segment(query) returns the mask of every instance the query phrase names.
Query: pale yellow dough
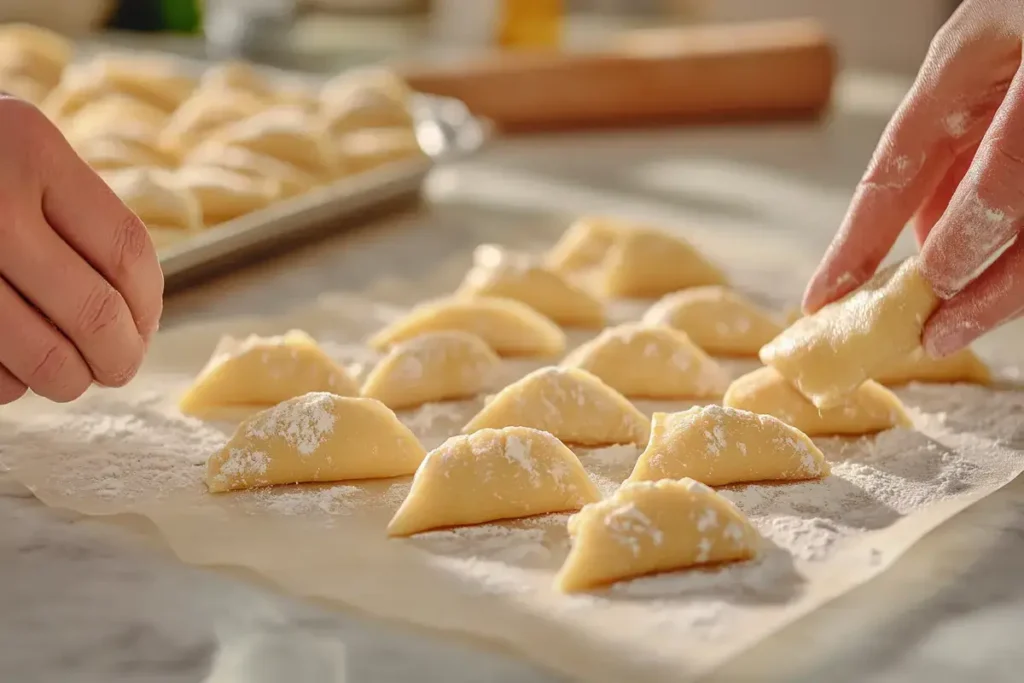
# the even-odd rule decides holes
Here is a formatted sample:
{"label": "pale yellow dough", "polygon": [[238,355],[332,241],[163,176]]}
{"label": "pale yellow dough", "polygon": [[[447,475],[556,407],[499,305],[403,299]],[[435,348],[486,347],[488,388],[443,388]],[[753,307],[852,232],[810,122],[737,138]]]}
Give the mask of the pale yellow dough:
{"label": "pale yellow dough", "polygon": [[148,168],[128,168],[103,173],[102,176],[117,196],[151,229],[170,230],[184,237],[203,228],[201,207],[195,196],[186,189],[178,186],[171,172]]}
{"label": "pale yellow dough", "polygon": [[666,325],[685,332],[694,343],[711,355],[756,357],[761,347],[781,332],[783,327],[768,314],[742,295],[724,286],[713,285],[691,288],[669,294],[650,307],[643,317],[645,324]]}
{"label": "pale yellow dough", "polygon": [[201,205],[204,223],[209,226],[224,222],[266,207],[282,195],[281,184],[272,180],[255,178],[230,170],[213,166],[186,166],[175,171],[178,184],[192,192]]}
{"label": "pale yellow dough", "polygon": [[150,148],[154,148],[160,130],[167,120],[168,116],[162,109],[130,96],[117,93],[113,93],[102,97],[82,107],[80,111],[64,123],[63,132],[73,144],[98,137],[111,137],[146,142]]}
{"label": "pale yellow dough", "polygon": [[367,128],[410,128],[413,122],[409,104],[411,92],[406,84],[395,73],[383,68],[353,70],[340,74],[323,85],[320,94],[320,110],[325,124],[332,136]]}
{"label": "pale yellow dough", "polygon": [[730,380],[724,370],[690,340],[685,333],[670,328],[629,323],[603,330],[598,336],[574,350],[560,363],[564,367],[577,367],[592,373],[614,389],[627,397],[661,399],[700,399],[721,397]]}
{"label": "pale yellow dough", "polygon": [[624,397],[592,374],[577,368],[546,367],[533,372],[499,392],[463,429],[464,434],[488,428],[498,429],[510,426],[525,426],[549,432],[565,443],[588,446],[631,443],[642,445],[647,441],[649,433],[649,420]]}
{"label": "pale yellow dough", "polygon": [[811,436],[870,434],[896,427],[912,427],[912,422],[900,400],[890,391],[873,380],[861,384],[842,406],[819,410],[773,368],[763,367],[737,379],[730,385],[723,399],[724,406],[773,416]]}
{"label": "pale yellow dough", "polygon": [[875,378],[877,382],[889,386],[897,386],[911,382],[934,383],[971,383],[989,386],[992,382],[991,370],[969,349],[964,349],[945,357],[935,358],[927,355],[923,348],[918,348],[898,364],[884,371]]}
{"label": "pale yellow dough", "polygon": [[239,93],[244,93],[268,102],[274,99],[275,89],[269,79],[252,64],[244,61],[233,60],[217,64],[205,70],[199,82],[199,90],[213,94],[226,92]]}
{"label": "pale yellow dough", "polygon": [[599,266],[618,235],[625,227],[622,221],[600,216],[586,216],[577,220],[565,231],[560,239],[547,253],[545,261],[549,267],[564,274],[569,274]]}
{"label": "pale yellow dough", "polygon": [[474,251],[474,265],[467,274],[457,292],[458,295],[503,297],[521,301],[557,323],[568,327],[599,328],[604,326],[604,305],[591,294],[566,280],[562,275],[542,265],[528,256],[514,253],[493,245],[481,245]]}
{"label": "pale yellow dough", "polygon": [[289,163],[264,154],[257,153],[243,147],[231,147],[214,142],[210,144],[201,144],[185,157],[185,165],[219,167],[257,179],[271,181],[280,185],[283,197],[291,197],[303,194],[320,184],[320,180],[311,174]]}
{"label": "pale yellow dough", "polygon": [[93,136],[84,136],[72,143],[77,154],[96,171],[110,171],[124,169],[170,169],[176,165],[176,159],[159,149],[143,137],[134,139],[116,133]]}
{"label": "pale yellow dough", "polygon": [[370,346],[379,350],[428,332],[447,330],[461,330],[478,336],[501,356],[532,356],[547,357],[559,355],[565,350],[566,340],[564,332],[553,322],[525,304],[514,300],[494,297],[474,297],[470,298],[448,298],[419,305],[407,315],[375,334],[368,342]]}
{"label": "pale yellow dough", "polygon": [[426,157],[413,130],[409,129],[389,128],[368,128],[354,131],[332,138],[332,148],[336,166],[336,174],[342,176],[366,172],[394,162]]}
{"label": "pale yellow dough", "polygon": [[0,90],[34,105],[38,106],[44,101],[50,90],[47,85],[27,75],[13,71],[0,70]]}
{"label": "pale yellow dough", "polygon": [[706,486],[691,479],[625,483],[610,498],[588,505],[569,519],[568,528],[573,547],[555,579],[555,587],[564,592],[586,591],[617,582],[651,574],[673,571],[702,565],[749,560],[758,556],[762,540],[747,518],[728,500]]}
{"label": "pale yellow dough", "polygon": [[162,147],[182,155],[193,149],[204,140],[228,125],[252,117],[267,107],[266,103],[258,97],[247,91],[231,90],[209,90],[201,89],[184,102],[172,114],[160,134],[160,143]]}
{"label": "pale yellow dough", "polygon": [[261,409],[310,392],[326,392],[346,396],[358,396],[358,386],[345,370],[328,357],[312,338],[297,329],[278,337],[261,337],[253,335],[245,339],[223,338],[216,348],[211,358],[179,402],[179,408],[183,413],[200,417],[213,417],[231,413],[236,409]]}
{"label": "pale yellow dough", "polygon": [[601,265],[601,281],[604,292],[611,296],[640,298],[659,297],[670,292],[695,286],[726,284],[726,278],[718,268],[706,260],[691,244],[681,237],[651,228],[637,227],[620,233],[607,253]]}
{"label": "pale yellow dough", "polygon": [[375,398],[394,410],[413,407],[426,403],[467,398],[483,393],[490,387],[500,365],[500,358],[480,337],[461,331],[441,331],[428,333],[397,344],[373,369],[364,382],[361,393],[364,397]]}
{"label": "pale yellow dough", "polygon": [[319,178],[331,176],[334,172],[335,164],[327,139],[313,117],[300,107],[280,105],[259,112],[251,116],[220,128],[208,139],[207,144],[215,144],[228,147],[238,146],[285,161]]}
{"label": "pale yellow dough", "polygon": [[842,405],[852,392],[865,381],[879,376],[889,368],[895,367],[919,346],[924,323],[940,301],[917,268],[916,258],[911,258],[881,271],[868,282],[842,299],[823,308],[814,314],[800,319],[760,350],[760,358],[764,364],[773,367],[819,408],[828,408]]}
{"label": "pale yellow dough", "polygon": [[695,407],[683,412],[654,414],[650,441],[638,460],[628,481],[653,481],[688,477],[709,486],[722,486],[741,483],[767,481],[795,481],[820,478],[829,475],[830,469],[821,452],[808,437],[797,429],[772,416],[715,405],[704,407]]}
{"label": "pale yellow dough", "polygon": [[469,525],[549,513],[579,510],[583,505],[600,500],[600,494],[573,452],[549,433],[524,427],[509,427],[502,429],[485,429],[470,435],[455,436],[427,455],[417,470],[409,493],[388,526],[388,536],[406,536],[437,528]]}
{"label": "pale yellow dough", "polygon": [[64,69],[72,57],[74,50],[73,43],[63,36],[51,30],[23,23],[10,23],[0,26],[0,61],[4,66],[4,71],[26,76],[50,89],[57,85]]}
{"label": "pale yellow dough", "polygon": [[207,486],[212,493],[274,485],[386,478],[412,474],[424,459],[425,451],[410,430],[384,405],[372,399],[342,397],[325,391],[297,396],[250,417],[241,423],[225,447],[210,457],[207,463]]}

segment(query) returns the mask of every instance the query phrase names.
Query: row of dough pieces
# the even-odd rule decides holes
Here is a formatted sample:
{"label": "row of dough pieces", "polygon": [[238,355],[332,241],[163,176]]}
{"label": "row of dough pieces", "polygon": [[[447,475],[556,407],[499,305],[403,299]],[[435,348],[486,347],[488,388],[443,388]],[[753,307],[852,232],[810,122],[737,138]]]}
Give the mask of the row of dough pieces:
{"label": "row of dough pieces", "polygon": [[275,82],[247,62],[229,62],[212,66],[197,80],[172,59],[137,55],[103,55],[72,65],[73,44],[46,29],[16,24],[0,27],[0,87],[34,102],[57,124],[83,159],[102,175],[121,198],[150,226],[160,246],[188,236],[191,232],[238,217],[344,177],[422,153],[415,136],[408,86],[394,74],[380,68],[342,73],[317,90],[299,83]]}
{"label": "row of dough pieces", "polygon": [[[207,482],[212,492],[274,484],[397,476],[416,472],[413,488],[388,529],[392,535],[586,507],[569,524],[575,545],[557,582],[565,590],[583,589],[637,575],[709,562],[750,558],[756,553],[756,533],[735,507],[694,481],[715,486],[768,480],[793,481],[827,476],[829,466],[805,433],[766,413],[773,412],[813,433],[862,433],[910,423],[895,396],[880,386],[863,388],[856,402],[822,414],[768,367],[740,379],[726,394],[726,407],[712,406],[679,413],[656,413],[651,423],[620,393],[677,398],[706,391],[709,358],[680,330],[653,321],[609,330],[568,356],[561,367],[540,369],[501,391],[463,430],[468,436],[454,437],[429,455],[385,405],[371,398],[340,398],[360,392],[355,382],[304,334],[295,331],[281,338],[224,342],[181,403],[184,412],[208,416],[219,406],[281,404],[244,422],[225,449],[210,459]],[[420,309],[376,336],[370,344],[392,350],[373,370],[361,390],[363,397],[378,397],[395,408],[479,394],[499,362],[499,355],[560,354],[565,338],[555,324],[518,300],[482,296],[471,290],[485,282],[505,282],[511,294],[538,294],[537,284],[550,281],[554,268],[484,250],[456,297]],[[595,446],[613,443],[647,444],[628,481],[611,499],[601,502],[577,458],[563,443]],[[737,352],[736,336],[757,325],[722,325],[723,319],[770,320],[750,303],[718,285],[672,295],[714,293],[717,300],[729,302],[724,316],[715,316],[716,307],[700,306],[697,315],[666,316],[719,331]],[[917,361],[920,377],[935,380],[951,374],[987,382],[987,370],[973,356],[958,366]],[[382,426],[360,428],[358,444],[349,428],[343,445],[315,432],[337,424]],[[567,233],[572,240],[602,222],[588,218]],[[548,287],[547,310],[567,287]],[[390,453],[394,458],[368,460],[359,453]],[[512,280],[484,276],[487,272],[516,274]],[[720,530],[705,518],[729,520]],[[663,300],[650,311],[675,309]],[[381,446],[406,443],[406,450]]]}

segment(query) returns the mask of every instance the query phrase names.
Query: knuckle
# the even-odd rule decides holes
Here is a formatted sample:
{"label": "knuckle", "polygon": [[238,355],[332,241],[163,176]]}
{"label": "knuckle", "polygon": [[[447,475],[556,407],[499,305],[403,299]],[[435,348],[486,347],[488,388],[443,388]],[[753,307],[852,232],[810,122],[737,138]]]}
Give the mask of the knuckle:
{"label": "knuckle", "polygon": [[147,252],[150,246],[150,239],[148,231],[143,221],[132,213],[118,223],[113,236],[113,259],[115,272],[121,277],[125,277]]}
{"label": "knuckle", "polygon": [[112,327],[116,327],[123,315],[124,303],[120,294],[105,281],[103,283],[94,287],[88,295],[80,308],[78,323],[79,330],[85,335],[94,336]]}
{"label": "knuckle", "polygon": [[33,388],[39,395],[58,402],[67,402],[79,397],[88,387],[88,381],[77,379],[69,366],[73,359],[71,350],[65,345],[58,343],[42,346],[29,373],[27,385]]}

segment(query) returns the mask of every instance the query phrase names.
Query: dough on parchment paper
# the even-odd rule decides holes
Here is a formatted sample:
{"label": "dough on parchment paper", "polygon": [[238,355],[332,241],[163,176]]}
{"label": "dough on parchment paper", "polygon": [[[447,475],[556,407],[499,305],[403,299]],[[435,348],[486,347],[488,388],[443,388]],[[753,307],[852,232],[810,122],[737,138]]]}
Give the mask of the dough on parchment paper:
{"label": "dough on parchment paper", "polygon": [[432,529],[469,525],[556,512],[574,511],[602,497],[574,453],[551,434],[538,430],[519,426],[500,429],[485,429],[472,434],[452,437],[426,456],[417,470],[409,493],[388,526],[388,536],[407,536]]}
{"label": "dough on parchment paper", "polygon": [[843,405],[827,409],[818,409],[773,368],[762,367],[735,380],[724,394],[723,406],[773,416],[810,436],[858,435],[875,433],[895,427],[912,427],[912,422],[899,398],[877,382],[870,380],[861,384]]}
{"label": "dough on parchment paper", "polygon": [[617,235],[621,230],[627,229],[625,223],[617,219],[600,216],[584,216],[572,223],[559,240],[546,254],[545,261],[549,267],[563,274],[569,274],[599,266],[614,242]]}
{"label": "dough on parchment paper", "polygon": [[989,386],[993,381],[991,371],[972,350],[966,348],[942,358],[934,358],[926,354],[923,348],[919,347],[903,360],[879,374],[874,380],[888,386],[897,386],[911,382],[934,383],[970,383]]}
{"label": "dough on parchment paper", "polygon": [[750,560],[758,555],[762,539],[747,518],[727,499],[699,482],[685,479],[624,483],[610,498],[588,505],[569,519],[568,529],[573,545],[555,580],[555,587],[564,592],[587,591],[620,581],[651,574],[673,571],[701,565]]}
{"label": "dough on parchment paper", "polygon": [[713,285],[691,288],[669,294],[651,306],[643,316],[643,322],[655,325],[666,325],[685,332],[693,342],[709,354],[728,356],[757,356],[761,347],[777,336],[784,329],[772,316],[742,295],[726,287]]}
{"label": "dough on parchment paper", "polygon": [[196,166],[212,166],[222,168],[245,175],[252,178],[272,181],[279,184],[284,198],[297,196],[305,193],[322,183],[318,178],[294,165],[268,155],[258,153],[244,147],[226,146],[214,141],[208,144],[201,144],[185,157],[185,165]]}
{"label": "dough on parchment paper", "polygon": [[919,347],[923,324],[939,304],[939,299],[918,269],[916,256],[881,271],[865,284],[842,299],[824,307],[812,315],[802,318],[761,349],[760,358],[763,363],[774,368],[820,409],[842,405],[855,389],[868,379],[872,379],[895,367]]}
{"label": "dough on parchment paper", "polygon": [[561,366],[580,368],[589,372],[626,397],[654,399],[704,399],[721,397],[729,383],[729,376],[716,362],[690,341],[685,333],[666,327],[649,326],[641,323],[628,323],[604,330],[596,337],[574,350],[562,361]]}
{"label": "dough on parchment paper", "polygon": [[556,324],[520,301],[495,297],[480,297],[466,298],[451,297],[424,303],[412,309],[407,315],[375,334],[368,342],[371,347],[380,350],[428,332],[447,330],[461,330],[478,336],[501,356],[527,356],[546,357],[557,356],[565,350],[566,336]]}
{"label": "dough on parchment paper", "polygon": [[328,357],[310,336],[300,330],[292,330],[281,336],[271,337],[250,336],[244,339],[222,338],[208,362],[178,403],[182,413],[199,417],[215,417],[227,409],[241,407],[264,408],[310,392],[326,392],[346,396],[358,396],[358,386],[345,370]]}
{"label": "dough on parchment paper", "polygon": [[267,104],[257,96],[247,91],[235,90],[214,90],[200,89],[185,101],[171,114],[159,136],[159,140],[162,147],[183,156],[207,138],[226,126],[253,116],[267,108]]}
{"label": "dough on parchment paper", "polygon": [[206,142],[229,147],[238,146],[285,161],[318,178],[327,179],[335,173],[335,160],[327,138],[313,116],[299,107],[287,105],[278,105],[261,111],[249,117],[230,123],[216,131]]}
{"label": "dough on parchment paper", "polygon": [[604,305],[593,295],[565,279],[562,275],[546,267],[528,255],[514,253],[493,245],[479,245],[474,252],[472,267],[466,275],[456,293],[463,296],[497,296],[521,301],[557,323],[568,327],[601,328],[605,323]]}
{"label": "dough on parchment paper", "polygon": [[425,450],[409,429],[384,405],[372,399],[345,397],[325,392],[315,392],[288,399],[243,421],[225,447],[210,457],[207,464],[207,486],[212,493],[274,485],[384,478],[413,474],[426,455]]}
{"label": "dough on parchment paper", "polygon": [[157,248],[169,246],[192,236],[203,228],[201,207],[195,196],[186,189],[177,185],[172,174],[168,171],[145,168],[126,168],[100,172],[101,176],[122,202],[140,218],[146,226]]}
{"label": "dough on parchment paper", "polygon": [[821,452],[809,437],[793,427],[772,416],[715,405],[673,413],[654,413],[650,440],[627,481],[652,481],[689,478],[710,486],[722,486],[740,483],[767,481],[794,481],[823,478],[831,471]]}
{"label": "dough on parchment paper", "polygon": [[723,273],[699,253],[696,248],[683,238],[658,229],[643,227],[636,227],[618,233],[602,262],[600,280],[602,290],[610,296],[639,298],[658,297],[674,291],[697,286],[727,284]]}
{"label": "dough on parchment paper", "polygon": [[234,171],[214,166],[185,166],[178,169],[175,174],[178,184],[188,189],[198,200],[202,208],[204,223],[209,227],[253,212],[266,207],[278,199],[282,194],[281,183],[272,180],[256,178]]}
{"label": "dough on parchment paper", "polygon": [[56,86],[64,69],[72,58],[74,50],[72,42],[63,36],[49,29],[23,23],[10,23],[0,26],[0,62],[3,66],[2,70],[8,73],[16,73],[32,79],[50,89]]}
{"label": "dough on parchment paper", "polygon": [[362,396],[379,400],[393,410],[409,408],[428,403],[473,397],[489,389],[501,362],[499,356],[480,338],[466,332],[452,330],[426,333],[395,345],[367,376],[361,391]]}
{"label": "dough on parchment paper", "polygon": [[551,433],[564,443],[587,446],[600,446],[631,443],[641,445],[647,442],[649,434],[649,419],[624,397],[592,374],[577,368],[545,367],[532,372],[499,392],[462,430],[466,434],[489,428],[496,429],[512,426],[530,427]]}

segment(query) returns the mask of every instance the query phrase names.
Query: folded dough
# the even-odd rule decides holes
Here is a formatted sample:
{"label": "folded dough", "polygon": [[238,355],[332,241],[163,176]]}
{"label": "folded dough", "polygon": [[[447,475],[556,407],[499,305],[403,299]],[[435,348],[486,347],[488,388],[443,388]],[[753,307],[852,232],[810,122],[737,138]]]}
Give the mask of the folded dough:
{"label": "folded dough", "polygon": [[718,268],[706,260],[691,244],[681,237],[653,228],[636,227],[617,233],[601,264],[601,279],[603,290],[610,296],[645,298],[658,297],[670,292],[696,286],[726,284],[726,278]]}
{"label": "folded dough", "polygon": [[[25,74],[14,71],[2,70],[0,74],[0,91],[18,98],[37,106],[41,105],[50,91],[49,86]],[[0,53],[0,59],[2,59],[2,53]]]}
{"label": "folded dough", "polygon": [[466,398],[478,395],[488,389],[500,365],[500,357],[480,338],[466,332],[452,330],[426,333],[395,345],[385,357],[374,367],[364,382],[361,393],[364,397],[375,398],[394,410],[413,407],[427,403]]}
{"label": "folded dough", "polygon": [[427,455],[417,470],[409,493],[388,526],[388,536],[406,536],[437,528],[468,525],[556,512],[579,510],[583,505],[600,500],[600,494],[573,452],[549,433],[524,427],[510,427],[499,430],[486,429],[467,436],[455,436]]}
{"label": "folded dough", "polygon": [[863,382],[847,399],[846,403],[836,407],[819,410],[773,368],[763,367],[735,380],[726,391],[723,401],[724,406],[773,416],[811,436],[852,435],[870,434],[896,427],[912,427],[912,422],[902,403],[891,391],[874,381]]}
{"label": "folded dough", "polygon": [[166,149],[175,151],[181,156],[221,129],[228,125],[253,116],[268,107],[263,100],[249,92],[241,90],[218,90],[200,89],[178,107],[168,120],[160,135],[160,144]]}
{"label": "folded dough", "polygon": [[640,456],[628,480],[637,481],[690,478],[709,486],[722,486],[741,483],[767,481],[795,481],[820,478],[829,475],[830,469],[821,452],[808,437],[797,429],[772,416],[715,405],[673,413],[655,413],[652,420],[651,437],[646,449]]}
{"label": "folded dough", "polygon": [[966,348],[953,354],[940,358],[934,358],[928,355],[923,348],[918,348],[899,363],[882,372],[875,378],[877,382],[889,386],[897,386],[911,382],[934,383],[969,383],[987,385],[992,384],[992,376],[989,369],[972,350]]}
{"label": "folded dough", "polygon": [[762,346],[770,341],[782,331],[783,327],[768,314],[742,295],[728,288],[717,285],[690,288],[669,294],[654,304],[643,316],[644,323],[656,325],[666,325],[685,332],[693,342],[705,351],[713,355],[736,356],[756,356]]}
{"label": "folded dough", "polygon": [[72,143],[84,142],[96,137],[111,137],[148,142],[154,148],[160,130],[168,119],[168,114],[161,109],[136,98],[119,93],[110,93],[86,104],[73,116],[61,122],[65,134]]}
{"label": "folded dough", "polygon": [[619,220],[600,216],[587,216],[579,219],[570,225],[556,244],[548,251],[545,260],[549,267],[566,274],[588,269],[600,265],[620,232],[629,228],[624,222]]}
{"label": "folded dough", "polygon": [[225,447],[210,457],[207,464],[207,486],[212,493],[274,485],[384,478],[413,474],[425,456],[425,451],[410,430],[384,405],[371,399],[344,397],[321,391],[297,396],[248,418],[240,425]]}
{"label": "folded dough", "polygon": [[74,50],[72,42],[54,31],[36,26],[22,23],[11,23],[0,26],[0,64],[4,65],[4,72],[19,74],[41,84],[47,89],[51,89],[57,85],[64,69],[72,57]]}
{"label": "folded dough", "polygon": [[720,397],[728,386],[729,379],[725,371],[690,340],[685,333],[670,328],[630,323],[603,330],[598,336],[574,350],[560,363],[564,367],[576,367],[588,371],[625,396],[636,398],[667,399],[696,399]]}
{"label": "folded dough", "polygon": [[649,420],[624,397],[592,374],[577,368],[544,367],[531,373],[499,392],[463,429],[463,433],[472,433],[481,429],[523,426],[549,432],[565,443],[586,446],[599,446],[630,443],[645,444],[649,435]]}
{"label": "folded dough", "polygon": [[201,206],[195,196],[185,188],[179,186],[170,172],[151,168],[127,168],[107,172],[102,176],[118,197],[151,229],[173,230],[184,235],[203,229]]}
{"label": "folded dough", "polygon": [[760,536],[747,519],[731,502],[704,485],[690,479],[649,482],[627,482],[620,487],[612,497],[586,506],[569,520],[568,527],[573,546],[555,580],[556,588],[564,592],[586,591],[619,581],[655,573],[668,572],[700,565],[748,560],[757,556],[762,542]]}
{"label": "folded dough", "polygon": [[294,197],[305,193],[319,185],[320,181],[310,173],[282,160],[241,147],[226,146],[215,142],[200,145],[185,156],[184,164],[191,166],[212,166],[222,168],[242,174],[252,178],[272,181],[280,185],[282,197]]}
{"label": "folded dough", "polygon": [[560,325],[585,328],[601,328],[604,324],[604,305],[591,294],[566,280],[563,276],[525,255],[517,254],[493,245],[481,245],[474,251],[474,263],[457,291],[458,296],[493,296],[519,300]]}
{"label": "folded dough", "polygon": [[346,133],[334,138],[333,153],[336,160],[336,175],[351,175],[357,173],[367,172],[391,163],[412,159],[424,159],[426,156],[419,144],[414,131],[395,128],[372,128]]}
{"label": "folded dough", "polygon": [[274,87],[269,78],[254,65],[248,62],[237,60],[232,60],[211,66],[204,71],[199,82],[199,91],[208,94],[227,93],[241,93],[253,96],[269,103],[274,98]]}
{"label": "folded dough", "polygon": [[106,134],[95,136],[83,136],[69,141],[80,157],[96,171],[104,171],[139,168],[168,169],[176,165],[176,159],[147,141],[144,135],[134,138],[119,134]]}
{"label": "folded dough", "polygon": [[565,350],[566,340],[564,332],[553,322],[525,304],[514,300],[494,297],[474,297],[465,299],[448,298],[421,304],[404,317],[388,326],[369,339],[369,345],[379,350],[428,332],[447,330],[461,330],[478,336],[501,356],[534,356],[547,357],[559,355]]}
{"label": "folded dough", "polygon": [[204,223],[209,227],[253,212],[266,207],[280,197],[282,193],[280,183],[267,179],[259,179],[226,169],[213,166],[184,166],[176,171],[177,183],[190,191],[197,199],[202,209]]}
{"label": "folded dough", "polygon": [[408,128],[414,123],[409,106],[411,91],[403,80],[393,72],[384,68],[370,68],[347,71],[326,82],[320,92],[320,110],[325,124],[333,136],[366,128]]}
{"label": "folded dough", "polygon": [[224,146],[238,146],[288,162],[314,176],[322,178],[331,177],[335,172],[335,162],[325,136],[313,117],[301,108],[292,106],[275,106],[220,128],[208,140]]}

